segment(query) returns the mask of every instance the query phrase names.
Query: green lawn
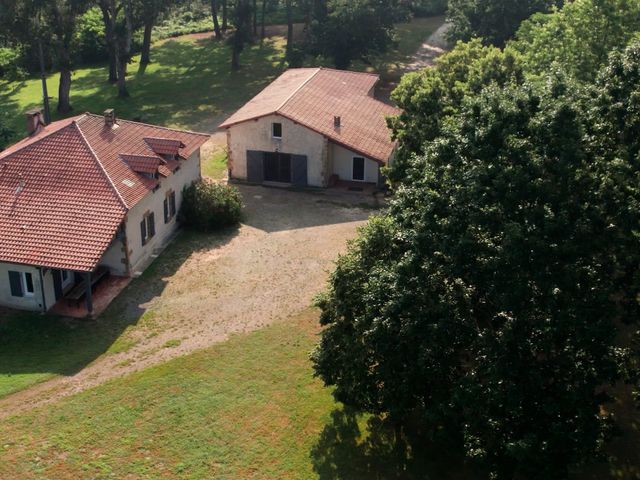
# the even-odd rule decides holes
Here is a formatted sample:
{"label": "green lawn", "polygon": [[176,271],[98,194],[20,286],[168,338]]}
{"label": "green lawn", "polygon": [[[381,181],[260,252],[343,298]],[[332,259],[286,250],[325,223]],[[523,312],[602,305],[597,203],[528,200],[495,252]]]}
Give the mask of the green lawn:
{"label": "green lawn", "polygon": [[381,421],[352,414],[333,401],[329,390],[313,377],[308,355],[318,338],[317,312],[308,310],[300,316],[249,334],[239,335],[213,347],[116,380],[28,414],[0,421],[0,478],[42,479],[129,478],[312,479],[348,479],[395,478],[400,470],[408,478],[470,478],[454,475],[441,451],[399,463],[393,448],[391,429]]}
{"label": "green lawn", "polygon": [[[87,111],[100,113],[107,108],[114,107],[117,114],[125,118],[136,118],[146,122],[212,132],[227,113],[236,109],[258,92],[278,75],[284,67],[284,39],[277,37],[267,40],[262,47],[258,45],[248,47],[242,55],[242,62],[246,67],[237,72],[231,72],[229,46],[213,40],[194,40],[187,37],[156,43],[152,49],[152,62],[144,72],[139,71],[139,57],[135,57],[129,68],[128,86],[131,96],[126,99],[117,98],[117,87],[106,82],[106,70],[104,66],[80,68],[75,71],[70,95],[75,114]],[[14,119],[13,127],[20,136],[24,129],[23,113],[30,108],[41,106],[41,84],[39,79],[30,79],[19,82],[0,82],[0,102]],[[55,111],[58,78],[56,74],[48,77],[49,94],[54,97],[50,103]]]}
{"label": "green lawn", "polygon": [[220,179],[225,177],[228,168],[227,161],[227,155],[225,151],[221,150],[218,150],[211,153],[207,158],[202,158],[202,174],[213,179]]}
{"label": "green lawn", "polygon": [[[123,117],[164,125],[213,132],[223,119],[261,90],[284,69],[284,38],[278,37],[267,39],[262,47],[258,44],[246,48],[241,57],[244,68],[234,73],[230,68],[230,50],[226,44],[211,39],[195,40],[189,36],[175,39],[158,42],[152,48],[152,62],[143,73],[139,68],[139,56],[135,57],[129,67],[128,85],[131,97],[126,99],[118,99],[116,86],[106,82],[106,69],[104,65],[79,68],[74,72],[71,93],[71,99],[75,114],[87,111],[99,113],[108,108],[115,108],[117,114]],[[368,66],[357,61],[352,67],[356,70],[378,71],[386,80],[398,76],[402,66],[430,34],[442,24],[443,17],[414,19],[411,23],[397,25],[397,45]],[[0,81],[0,103],[9,113],[17,138],[22,137],[24,130],[23,113],[31,108],[41,107],[41,79],[33,78],[17,82]],[[47,82],[54,119],[59,117],[55,112],[58,82],[58,76],[51,74]]]}

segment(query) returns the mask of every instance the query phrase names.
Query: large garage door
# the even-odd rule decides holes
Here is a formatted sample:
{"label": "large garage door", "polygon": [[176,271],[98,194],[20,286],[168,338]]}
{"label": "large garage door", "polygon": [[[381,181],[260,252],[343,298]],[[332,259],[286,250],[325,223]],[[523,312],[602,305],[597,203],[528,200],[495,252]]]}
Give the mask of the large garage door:
{"label": "large garage door", "polygon": [[264,181],[263,152],[255,151],[247,150],[247,181],[254,183],[261,183]]}
{"label": "large garage door", "polygon": [[277,152],[264,152],[264,180],[270,182],[291,183],[291,155]]}
{"label": "large garage door", "polygon": [[294,155],[277,152],[266,152],[247,150],[247,181],[254,183],[261,183],[265,181],[292,184],[298,186],[307,186],[307,156],[303,155]]}

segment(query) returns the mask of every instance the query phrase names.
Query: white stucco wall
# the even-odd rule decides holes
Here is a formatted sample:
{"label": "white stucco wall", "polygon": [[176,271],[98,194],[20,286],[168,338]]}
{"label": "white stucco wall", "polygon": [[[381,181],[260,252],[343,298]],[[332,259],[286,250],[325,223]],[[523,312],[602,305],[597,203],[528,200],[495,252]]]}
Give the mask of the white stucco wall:
{"label": "white stucco wall", "polygon": [[127,274],[127,264],[125,251],[122,241],[116,238],[112,243],[101,259],[99,265],[108,267],[111,274],[123,276]]}
{"label": "white stucco wall", "polygon": [[[128,253],[131,274],[143,269],[155,249],[162,246],[177,228],[177,222],[176,218],[182,202],[182,188],[201,178],[200,161],[200,151],[198,150],[185,161],[181,161],[179,170],[167,178],[161,177],[160,188],[154,192],[150,193],[137,204],[128,212],[125,225]],[[147,211],[153,211],[155,219],[155,236],[147,241],[143,247],[141,238],[140,223]],[[175,191],[176,197],[176,215],[166,225],[164,221],[164,200],[169,189]]]}
{"label": "white stucco wall", "polygon": [[[42,287],[39,270],[35,267],[5,263],[0,263],[0,305],[13,308],[26,310],[39,311],[44,311],[42,291]],[[27,272],[31,273],[33,281],[34,291],[33,295],[18,297],[11,296],[11,291],[9,277],[9,271],[23,272]],[[46,298],[47,305],[47,309],[53,305],[54,297],[52,294],[50,298]],[[53,293],[53,288],[51,284],[51,293]]]}
{"label": "white stucco wall", "polygon": [[[277,151],[288,154],[307,156],[307,180],[309,185],[318,187],[325,186],[328,178],[325,171],[326,166],[327,140],[324,136],[290,120],[284,117],[274,114],[255,120],[251,120],[229,127],[227,134],[230,167],[232,171],[232,178],[243,180],[247,180],[247,165],[246,154],[247,150],[251,150],[273,152]],[[282,123],[282,140],[277,140],[272,138],[272,123]]]}
{"label": "white stucco wall", "polygon": [[[331,143],[333,174],[337,174],[341,180],[352,181],[353,165],[353,157],[364,157],[339,145]],[[377,183],[378,179],[379,163],[365,157],[365,175],[364,182],[369,183]]]}

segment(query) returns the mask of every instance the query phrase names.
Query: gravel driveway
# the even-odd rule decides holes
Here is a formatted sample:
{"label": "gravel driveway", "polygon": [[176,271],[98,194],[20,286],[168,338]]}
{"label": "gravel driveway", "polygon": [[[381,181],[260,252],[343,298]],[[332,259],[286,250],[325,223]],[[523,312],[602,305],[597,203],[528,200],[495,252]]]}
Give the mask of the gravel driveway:
{"label": "gravel driveway", "polygon": [[[347,240],[354,237],[357,229],[374,211],[366,205],[372,198],[359,194],[328,192],[307,193],[252,186],[240,186],[246,205],[246,220],[238,230],[230,233],[198,237],[197,241],[178,238],[144,277],[133,282],[116,301],[124,305],[124,314],[134,319],[117,341],[128,346],[118,353],[106,353],[72,376],[56,378],[0,400],[0,412],[15,413],[83,390],[109,380],[225,340],[229,334],[253,330],[277,321],[282,321],[308,307],[317,293],[323,288],[336,257],[346,249]],[[101,316],[97,321],[109,321]]]}

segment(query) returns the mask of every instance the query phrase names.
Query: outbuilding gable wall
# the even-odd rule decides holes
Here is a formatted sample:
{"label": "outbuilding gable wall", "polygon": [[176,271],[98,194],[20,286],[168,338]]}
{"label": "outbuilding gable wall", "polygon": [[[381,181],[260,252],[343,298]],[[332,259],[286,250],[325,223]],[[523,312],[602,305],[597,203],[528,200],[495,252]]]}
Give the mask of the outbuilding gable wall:
{"label": "outbuilding gable wall", "polygon": [[[295,155],[307,155],[307,181],[310,186],[324,187],[328,179],[328,166],[327,157],[328,153],[327,140],[324,136],[284,117],[275,114],[234,125],[228,128],[227,137],[229,156],[229,167],[231,171],[231,178],[247,181],[247,151],[280,152]],[[282,123],[282,140],[273,139],[272,132],[272,123]]]}

